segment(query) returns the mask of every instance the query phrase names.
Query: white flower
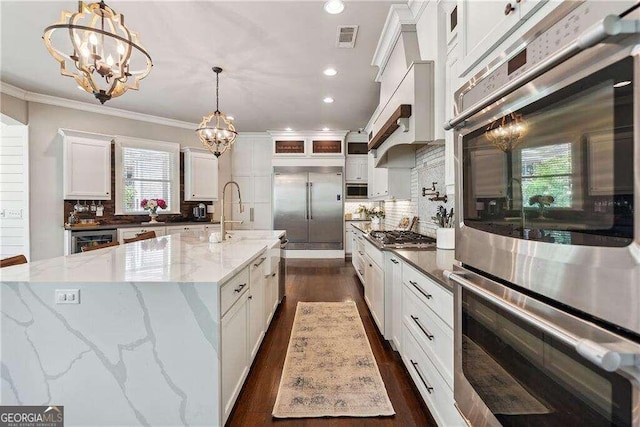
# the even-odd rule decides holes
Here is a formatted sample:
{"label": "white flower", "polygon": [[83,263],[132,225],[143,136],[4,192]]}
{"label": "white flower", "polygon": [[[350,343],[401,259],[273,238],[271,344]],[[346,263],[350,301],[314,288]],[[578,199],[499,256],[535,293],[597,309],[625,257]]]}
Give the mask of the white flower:
{"label": "white flower", "polygon": [[154,199],[150,199],[147,204],[147,207],[151,209],[152,209],[158,206],[157,201]]}

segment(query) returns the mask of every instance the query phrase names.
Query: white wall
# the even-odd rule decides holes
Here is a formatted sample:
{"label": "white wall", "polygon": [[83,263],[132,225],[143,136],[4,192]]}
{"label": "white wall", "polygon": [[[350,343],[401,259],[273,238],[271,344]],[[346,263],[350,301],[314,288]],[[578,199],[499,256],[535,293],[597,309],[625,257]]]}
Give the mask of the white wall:
{"label": "white wall", "polygon": [[[99,114],[73,109],[31,102],[27,102],[27,113],[30,135],[29,134],[31,230],[31,259],[36,260],[63,255],[64,223],[63,213],[62,170],[63,166],[62,151],[62,141],[57,132],[59,128],[63,128],[114,135],[130,136],[155,140],[177,142],[184,146],[201,147],[199,140],[193,130]],[[219,162],[219,182],[224,184],[230,177],[230,156],[222,155]],[[6,106],[3,101],[2,110],[9,115],[21,112],[21,104],[16,102],[12,111],[5,110]],[[216,215],[220,212],[219,203],[216,203]],[[2,101],[10,98],[3,95]]]}

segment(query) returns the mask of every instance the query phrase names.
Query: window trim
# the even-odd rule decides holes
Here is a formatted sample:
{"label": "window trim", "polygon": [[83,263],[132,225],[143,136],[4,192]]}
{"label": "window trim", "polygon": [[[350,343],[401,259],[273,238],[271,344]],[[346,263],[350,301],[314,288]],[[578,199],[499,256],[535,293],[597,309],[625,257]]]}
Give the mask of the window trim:
{"label": "window trim", "polygon": [[115,215],[147,215],[146,213],[134,212],[125,212],[123,204],[123,193],[124,189],[123,174],[123,148],[135,148],[153,150],[167,152],[172,156],[172,161],[175,166],[171,172],[171,199],[178,202],[172,206],[172,210],[161,210],[157,212],[160,214],[180,214],[180,207],[181,203],[180,196],[180,144],[176,143],[129,137],[117,136],[115,142]]}

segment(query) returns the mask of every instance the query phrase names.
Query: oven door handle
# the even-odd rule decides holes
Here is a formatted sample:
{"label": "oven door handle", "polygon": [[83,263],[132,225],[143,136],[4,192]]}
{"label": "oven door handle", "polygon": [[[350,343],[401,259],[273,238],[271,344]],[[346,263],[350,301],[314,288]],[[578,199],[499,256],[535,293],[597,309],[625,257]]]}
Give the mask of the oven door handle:
{"label": "oven door handle", "polygon": [[620,353],[610,349],[603,345],[584,338],[579,337],[537,316],[522,309],[516,305],[499,297],[458,274],[450,271],[445,271],[444,276],[486,301],[506,311],[517,318],[573,348],[583,357],[606,371],[613,372],[617,370],[622,366],[633,366],[640,355]]}
{"label": "oven door handle", "polygon": [[444,123],[444,130],[451,130],[487,107],[495,103],[510,93],[520,88],[579,53],[592,47],[610,37],[622,34],[640,34],[640,20],[623,20],[615,15],[609,15],[587,30],[573,42],[555,53],[526,72],[511,81],[504,86],[462,112],[457,116]]}

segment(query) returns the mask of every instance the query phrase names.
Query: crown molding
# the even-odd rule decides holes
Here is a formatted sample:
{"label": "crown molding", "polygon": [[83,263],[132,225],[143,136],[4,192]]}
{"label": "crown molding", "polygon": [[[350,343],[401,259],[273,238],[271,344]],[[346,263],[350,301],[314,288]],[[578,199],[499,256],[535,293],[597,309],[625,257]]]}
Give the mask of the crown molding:
{"label": "crown molding", "polygon": [[410,10],[412,11],[416,25],[418,23],[429,2],[428,0],[408,0],[407,4]]}
{"label": "crown molding", "polygon": [[198,127],[197,123],[193,123],[152,115],[121,109],[58,97],[31,92],[25,90],[0,81],[0,92],[26,101],[56,106],[100,114],[108,115],[133,120],[141,121],[178,128],[194,130]]}

